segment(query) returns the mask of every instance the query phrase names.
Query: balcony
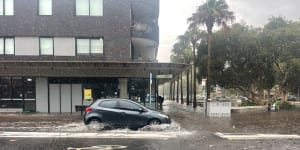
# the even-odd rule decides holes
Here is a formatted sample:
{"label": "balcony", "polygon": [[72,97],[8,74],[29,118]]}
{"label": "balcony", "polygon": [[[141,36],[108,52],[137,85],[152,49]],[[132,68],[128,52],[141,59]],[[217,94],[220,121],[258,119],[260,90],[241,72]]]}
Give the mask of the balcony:
{"label": "balcony", "polygon": [[153,25],[149,24],[139,23],[134,23],[134,24],[131,29],[131,33],[132,37],[137,38],[143,38],[147,39],[152,40],[158,43],[159,41],[159,29],[158,25],[152,24]]}

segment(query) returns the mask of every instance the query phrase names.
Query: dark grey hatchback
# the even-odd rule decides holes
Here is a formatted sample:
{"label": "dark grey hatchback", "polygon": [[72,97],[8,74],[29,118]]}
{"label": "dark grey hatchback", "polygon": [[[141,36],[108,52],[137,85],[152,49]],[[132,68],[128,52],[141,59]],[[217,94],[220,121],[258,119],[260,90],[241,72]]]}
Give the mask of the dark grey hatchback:
{"label": "dark grey hatchback", "polygon": [[97,125],[100,129],[107,126],[114,127],[127,127],[133,129],[139,128],[143,127],[147,125],[170,124],[172,120],[167,116],[161,113],[147,108],[133,101],[124,99],[100,99],[95,102],[85,109],[84,118],[84,123],[87,125],[91,124],[92,125]]}

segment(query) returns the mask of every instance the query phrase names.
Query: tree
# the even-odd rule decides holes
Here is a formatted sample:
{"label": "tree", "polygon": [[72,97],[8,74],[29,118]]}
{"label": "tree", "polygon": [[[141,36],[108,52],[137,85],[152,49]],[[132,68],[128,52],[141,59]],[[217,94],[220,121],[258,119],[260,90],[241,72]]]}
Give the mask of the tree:
{"label": "tree", "polygon": [[[200,30],[197,28],[191,28],[187,31],[186,31],[184,35],[182,35],[178,36],[177,40],[179,40],[173,46],[171,58],[171,62],[175,62],[187,63],[190,64],[192,60],[194,64],[195,60],[196,51],[195,53],[197,42],[205,38],[203,38],[206,34],[204,31]],[[194,94],[193,103],[193,107],[196,107],[196,76],[195,65],[193,65],[194,75],[193,84]],[[187,102],[188,100],[187,104],[189,104],[189,94],[186,96],[188,97]],[[187,77],[189,77],[189,72],[188,70],[187,73]],[[189,82],[189,78],[187,79]]]}
{"label": "tree", "polygon": [[207,39],[208,43],[208,48],[207,46],[208,51],[207,56],[207,99],[210,99],[211,69],[211,51],[212,37],[213,27],[215,24],[220,26],[221,24],[226,30],[227,26],[226,22],[233,22],[235,19],[234,15],[232,11],[229,11],[229,8],[225,0],[207,0],[204,4],[200,5],[197,10],[192,16],[192,17],[188,18],[188,22],[190,23],[190,28],[197,28],[201,25],[205,25],[207,30],[208,35]]}
{"label": "tree", "polygon": [[192,59],[192,48],[190,44],[190,34],[187,30],[184,35],[181,35],[177,37],[177,42],[173,45],[171,58],[171,62],[182,63],[190,63]]}
{"label": "tree", "polygon": [[[225,33],[221,31],[216,32],[213,36],[214,40],[212,43],[212,57],[214,60],[212,64],[212,81],[211,79],[212,84],[217,84],[222,87],[227,89],[231,88],[236,89],[242,92],[244,96],[251,97],[249,98],[255,99],[257,98],[258,102],[261,102],[263,94],[263,90],[272,88],[274,84],[274,72],[270,58],[265,51],[261,49],[261,47],[258,36],[260,34],[260,30],[241,24],[235,24],[231,27],[230,31]],[[202,41],[198,48],[198,54],[199,58],[197,64],[202,74],[200,75],[205,75],[207,71],[206,65],[207,61],[207,41]],[[198,76],[199,78],[202,76]]]}
{"label": "tree", "polygon": [[267,50],[269,56],[271,56],[274,68],[276,71],[277,84],[279,85],[283,100],[286,101],[289,91],[296,91],[299,87],[300,80],[295,73],[299,72],[300,68],[300,27],[300,23],[296,22],[288,21],[281,17],[272,17],[266,25],[260,38],[261,43],[263,48]]}

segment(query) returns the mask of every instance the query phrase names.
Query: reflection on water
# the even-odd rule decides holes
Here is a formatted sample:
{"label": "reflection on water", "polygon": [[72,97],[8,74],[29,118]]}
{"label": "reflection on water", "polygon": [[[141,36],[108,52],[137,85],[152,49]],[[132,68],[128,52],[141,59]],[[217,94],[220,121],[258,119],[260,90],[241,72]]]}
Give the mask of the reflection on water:
{"label": "reflection on water", "polygon": [[300,111],[291,111],[269,112],[254,112],[236,113],[232,113],[231,117],[221,118],[215,118],[205,117],[204,112],[202,107],[197,107],[196,111],[190,106],[182,105],[171,101],[165,101],[167,102],[164,107],[163,112],[167,114],[172,118],[181,123],[181,127],[189,130],[206,131],[216,132],[241,133],[263,133],[286,134],[300,134]]}

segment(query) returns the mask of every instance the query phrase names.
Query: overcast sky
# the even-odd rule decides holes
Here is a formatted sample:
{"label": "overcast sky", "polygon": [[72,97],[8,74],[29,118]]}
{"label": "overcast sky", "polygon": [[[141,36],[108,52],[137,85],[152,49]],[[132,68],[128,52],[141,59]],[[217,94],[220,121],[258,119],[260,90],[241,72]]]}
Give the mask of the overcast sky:
{"label": "overcast sky", "polygon": [[[186,19],[192,15],[192,13],[196,11],[197,6],[201,5],[206,0],[160,0],[160,14],[159,18],[160,34],[160,43],[159,48],[158,57],[157,57],[160,62],[169,62],[172,46],[176,41],[177,36],[183,34],[186,30],[188,25]],[[263,26],[268,20],[272,16],[281,16],[287,19],[292,20],[299,20],[300,16],[299,10],[300,8],[300,0],[226,0],[231,10],[234,12],[237,19],[236,22],[241,22],[241,19],[249,25],[256,26]]]}

